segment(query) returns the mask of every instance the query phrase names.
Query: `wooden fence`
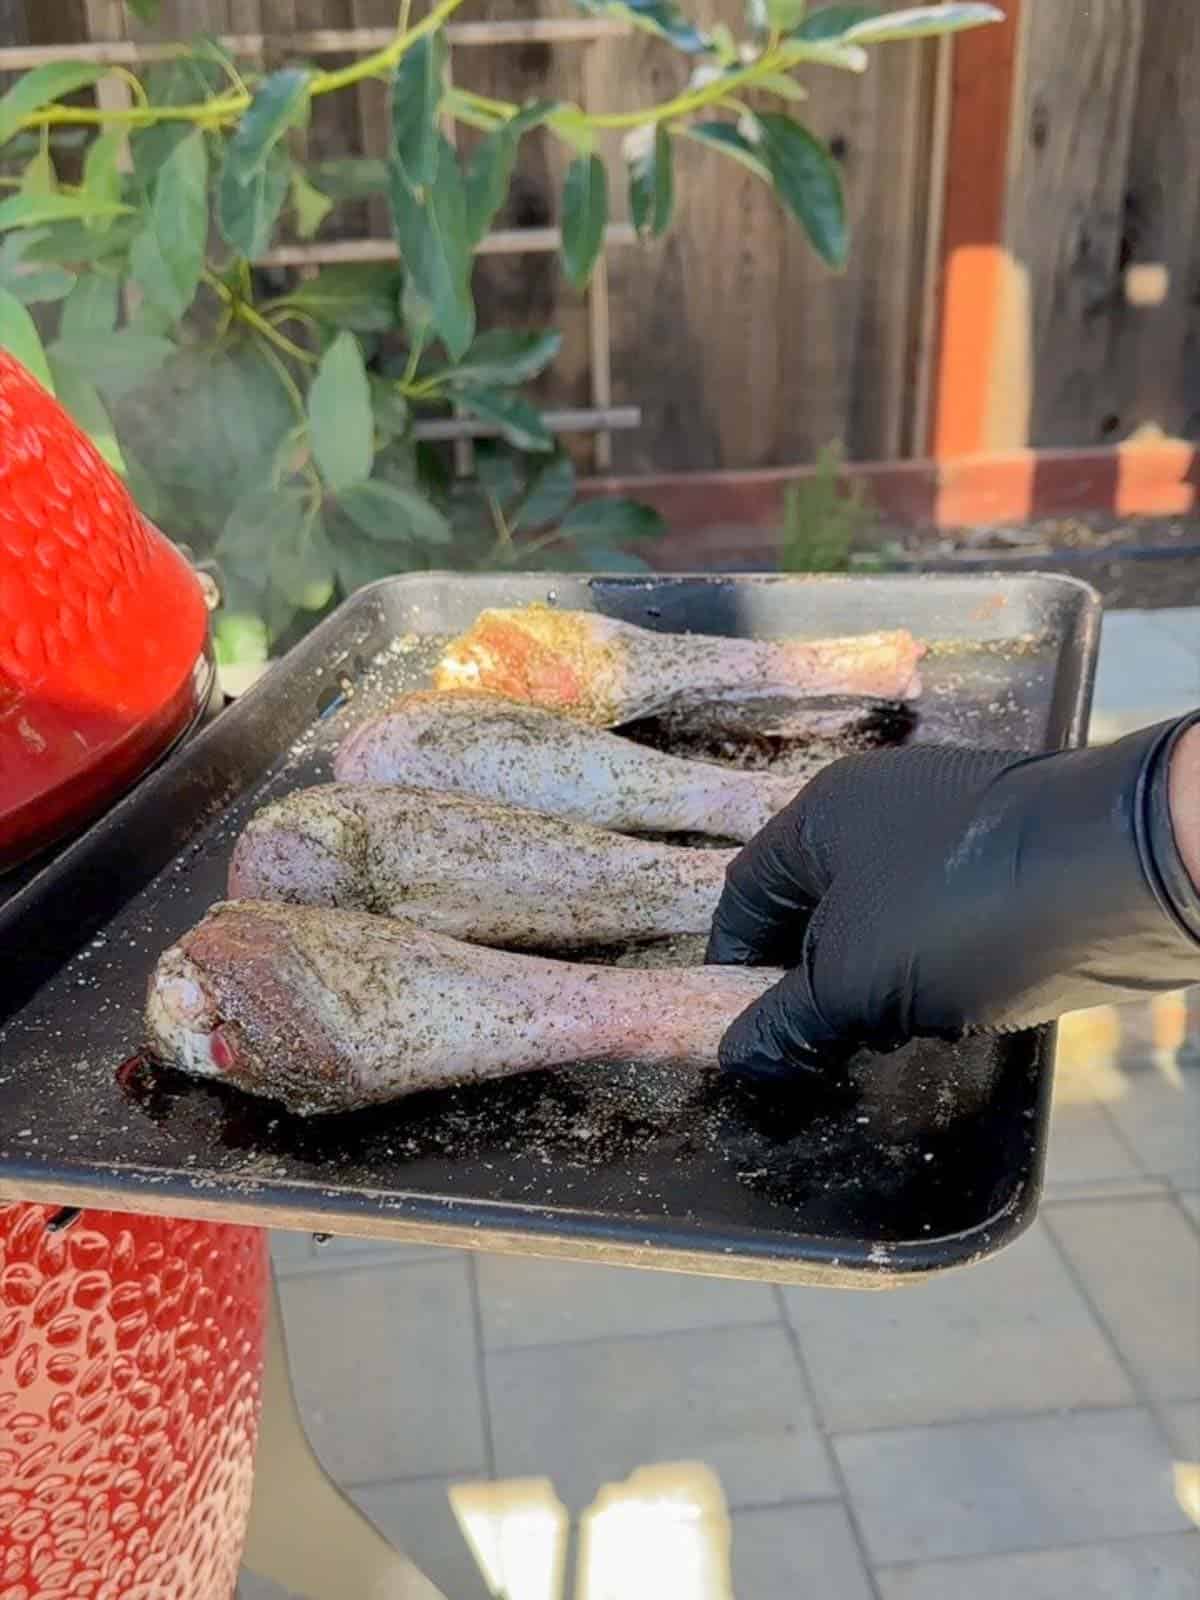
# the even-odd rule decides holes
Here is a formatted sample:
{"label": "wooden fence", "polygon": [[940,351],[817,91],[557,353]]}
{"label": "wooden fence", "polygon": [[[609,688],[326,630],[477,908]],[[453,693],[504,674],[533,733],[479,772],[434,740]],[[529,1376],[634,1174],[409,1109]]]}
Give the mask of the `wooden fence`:
{"label": "wooden fence", "polygon": [[[551,138],[530,138],[500,232],[476,267],[483,324],[558,325],[565,349],[541,398],[568,411],[641,407],[641,427],[611,436],[612,466],[622,472],[773,466],[805,461],[834,439],[861,460],[1043,445],[1115,443],[1149,427],[1192,438],[1200,436],[1200,3],[1196,0],[1002,0],[1009,23],[946,43],[904,44],[877,51],[866,77],[813,69],[805,115],[842,162],[856,238],[846,273],[828,274],[755,177],[693,145],[679,151],[679,215],[670,237],[651,246],[635,244],[619,210],[596,293],[580,297],[563,282],[552,249],[564,154]],[[581,15],[562,0],[469,0],[453,57],[456,82],[514,100],[560,97],[622,110],[670,91],[681,81],[673,53],[624,28],[561,28]],[[0,66],[17,65],[14,46],[177,39],[200,33],[262,35],[261,54],[271,64],[317,47],[313,35],[394,27],[397,0],[167,0],[156,28],[138,28],[117,0],[0,0]],[[383,86],[367,85],[359,97],[331,96],[318,105],[309,147],[316,157],[381,153],[385,111]],[[325,252],[363,250],[350,240],[386,239],[386,218],[361,207],[339,210],[321,235]],[[744,0],[692,0],[686,9],[702,23],[740,23]],[[495,22],[515,24],[506,41],[481,45]],[[596,465],[607,465],[608,434],[600,432]]]}

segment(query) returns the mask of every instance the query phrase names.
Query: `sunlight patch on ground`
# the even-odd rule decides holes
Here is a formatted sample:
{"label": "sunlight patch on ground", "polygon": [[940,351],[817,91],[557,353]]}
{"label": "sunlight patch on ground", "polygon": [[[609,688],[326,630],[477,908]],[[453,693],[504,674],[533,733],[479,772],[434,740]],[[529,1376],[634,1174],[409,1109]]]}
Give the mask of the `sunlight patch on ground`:
{"label": "sunlight patch on ground", "polygon": [[639,1467],[622,1483],[605,1484],[580,1519],[577,1569],[570,1585],[566,1568],[571,1519],[548,1478],[455,1484],[448,1490],[453,1511],[483,1579],[496,1600],[666,1600],[733,1600],[731,1565],[732,1531],[726,1500],[717,1474],[703,1462],[687,1461]]}

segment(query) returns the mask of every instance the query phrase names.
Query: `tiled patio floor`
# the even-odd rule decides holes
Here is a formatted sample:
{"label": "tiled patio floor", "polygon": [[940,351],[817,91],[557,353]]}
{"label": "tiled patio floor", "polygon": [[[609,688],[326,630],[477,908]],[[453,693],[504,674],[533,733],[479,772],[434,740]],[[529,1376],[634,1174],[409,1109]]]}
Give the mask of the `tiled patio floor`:
{"label": "tiled patio floor", "polygon": [[[567,1600],[1072,1600],[1196,1600],[1200,1585],[1200,1093],[1200,990],[1121,1012],[1105,1010],[1069,1019],[1062,1034],[1045,1208],[1031,1232],[995,1260],[906,1292],[865,1295],[772,1287],[491,1256],[280,1236],[275,1246],[298,1394],[313,1441],[331,1473],[444,1590],[448,1600],[559,1600],[515,1565],[489,1589],[450,1505],[455,1489],[468,1527],[503,1518],[516,1480],[545,1479],[524,1495],[565,1506],[573,1524],[560,1599]],[[1101,733],[1200,701],[1200,611],[1116,622],[1107,645],[1097,720]],[[245,1600],[275,1600],[280,1591],[248,1576]],[[1170,661],[1156,668],[1155,640],[1170,640]],[[604,1491],[605,1508],[583,1521]]]}

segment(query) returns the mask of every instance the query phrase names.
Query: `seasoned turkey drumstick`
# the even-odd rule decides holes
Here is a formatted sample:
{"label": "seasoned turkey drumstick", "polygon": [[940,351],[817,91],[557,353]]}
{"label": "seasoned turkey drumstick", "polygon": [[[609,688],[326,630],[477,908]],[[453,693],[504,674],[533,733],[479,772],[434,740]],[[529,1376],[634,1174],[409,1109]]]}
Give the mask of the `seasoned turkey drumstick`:
{"label": "seasoned turkey drumstick", "polygon": [[454,794],[384,785],[333,784],[296,792],[256,814],[235,848],[229,876],[229,897],[332,906],[409,918],[428,930],[482,943],[551,950],[682,933],[707,933],[723,886],[724,872],[736,850],[694,850],[640,840],[536,812]]}
{"label": "seasoned turkey drumstick", "polygon": [[731,1021],[781,977],[771,970],[716,967],[643,971],[569,964],[466,945],[398,921],[352,912],[246,901],[221,904],[161,957],[150,983],[146,1018],[153,1051],[185,1071],[281,1101],[300,1115],[347,1111],[421,1090],[583,1061],[716,1066],[718,1042]]}
{"label": "seasoned turkey drumstick", "polygon": [[461,793],[521,806],[615,830],[635,832],[694,832],[746,842],[796,795],[795,781],[668,756],[602,730],[587,728],[541,708],[474,693],[420,692],[402,696],[384,713],[366,720],[347,737],[335,759],[335,776],[344,783],[378,782]]}
{"label": "seasoned turkey drumstick", "polygon": [[449,645],[434,675],[437,689],[484,691],[538,704],[596,726],[613,726],[665,711],[696,710],[705,703],[769,699],[802,711],[804,700],[853,695],[894,702],[913,699],[920,691],[917,665],[925,649],[905,629],[834,639],[770,641],[651,631],[595,613],[564,611],[534,603],[518,609],[483,611],[469,630]]}

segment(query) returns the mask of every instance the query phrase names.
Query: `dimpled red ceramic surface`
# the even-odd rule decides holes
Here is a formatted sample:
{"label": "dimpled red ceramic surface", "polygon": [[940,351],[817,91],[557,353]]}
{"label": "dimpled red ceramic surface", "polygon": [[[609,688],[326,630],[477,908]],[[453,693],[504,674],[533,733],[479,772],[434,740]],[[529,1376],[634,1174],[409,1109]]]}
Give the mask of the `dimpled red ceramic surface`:
{"label": "dimpled red ceramic surface", "polygon": [[56,1208],[13,1204],[0,1210],[0,1600],[232,1600],[250,1501],[260,1388],[267,1268],[264,1232],[226,1225],[88,1211],[61,1233],[45,1227]]}
{"label": "dimpled red ceramic surface", "polygon": [[93,801],[93,811],[151,760],[187,722],[195,706],[195,671],[207,637],[207,612],[197,578],[177,550],[143,519],[123,483],[51,395],[12,357],[0,351],[0,868],[28,834],[40,837]]}

